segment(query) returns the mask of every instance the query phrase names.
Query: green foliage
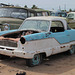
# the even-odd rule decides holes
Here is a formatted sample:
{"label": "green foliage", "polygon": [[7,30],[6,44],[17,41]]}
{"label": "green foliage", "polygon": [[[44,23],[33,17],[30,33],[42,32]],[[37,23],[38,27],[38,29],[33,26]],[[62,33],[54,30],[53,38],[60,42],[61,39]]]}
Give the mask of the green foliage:
{"label": "green foliage", "polygon": [[24,7],[24,8],[28,8],[26,4]]}
{"label": "green foliage", "polygon": [[35,5],[34,5],[30,8],[34,9],[38,9],[39,8]]}
{"label": "green foliage", "polygon": [[69,12],[72,12],[72,9],[70,7]]}

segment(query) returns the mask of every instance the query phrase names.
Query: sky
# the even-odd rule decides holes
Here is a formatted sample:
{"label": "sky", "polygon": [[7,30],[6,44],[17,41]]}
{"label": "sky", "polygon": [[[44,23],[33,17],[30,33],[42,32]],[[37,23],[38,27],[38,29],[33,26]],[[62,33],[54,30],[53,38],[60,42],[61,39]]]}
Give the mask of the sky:
{"label": "sky", "polygon": [[47,9],[45,10],[50,10],[55,9],[53,10],[58,10],[60,6],[60,9],[63,10],[65,9],[68,10],[71,8],[73,11],[75,8],[75,0],[0,0],[0,4],[1,3],[9,4],[7,3],[15,5],[19,5],[23,7],[26,5],[28,5],[26,6],[30,8],[34,5],[35,5],[40,8]]}

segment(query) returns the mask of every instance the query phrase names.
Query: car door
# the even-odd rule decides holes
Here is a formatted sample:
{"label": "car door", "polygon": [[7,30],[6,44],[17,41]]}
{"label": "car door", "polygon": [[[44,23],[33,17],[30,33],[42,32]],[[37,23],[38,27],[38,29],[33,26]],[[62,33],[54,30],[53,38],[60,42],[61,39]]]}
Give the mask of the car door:
{"label": "car door", "polygon": [[[51,25],[51,29],[49,30],[53,33],[51,33],[53,39],[54,37],[54,41],[55,39],[57,43],[53,46],[55,49],[54,51],[53,49],[53,54],[65,51],[67,48],[65,50],[65,44],[70,42],[70,38],[69,33],[67,30],[65,30],[63,23],[60,21],[52,21]],[[64,46],[63,47],[63,48],[60,47]],[[56,45],[57,44],[59,45]],[[58,47],[58,48],[57,49],[57,47]]]}
{"label": "car door", "polygon": [[75,41],[75,29],[69,29],[71,30],[67,30],[69,34],[70,39],[70,43],[71,42]]}

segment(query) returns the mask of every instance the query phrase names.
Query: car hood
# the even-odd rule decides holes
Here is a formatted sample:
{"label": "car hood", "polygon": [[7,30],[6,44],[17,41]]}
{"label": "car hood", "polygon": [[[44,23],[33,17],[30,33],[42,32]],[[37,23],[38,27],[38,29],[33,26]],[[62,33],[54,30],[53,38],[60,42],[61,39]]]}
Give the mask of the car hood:
{"label": "car hood", "polygon": [[2,31],[0,32],[0,36],[4,35],[5,34],[15,32],[19,30],[17,29],[15,30],[14,30]]}
{"label": "car hood", "polygon": [[22,24],[23,20],[14,18],[10,18],[0,17],[0,24],[9,23],[7,24],[14,25],[18,25]]}

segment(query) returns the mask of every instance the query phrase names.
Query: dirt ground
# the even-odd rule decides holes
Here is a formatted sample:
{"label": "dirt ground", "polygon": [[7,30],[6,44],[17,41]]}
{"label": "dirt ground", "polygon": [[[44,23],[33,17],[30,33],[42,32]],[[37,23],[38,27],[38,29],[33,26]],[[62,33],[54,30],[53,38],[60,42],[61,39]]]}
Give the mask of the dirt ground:
{"label": "dirt ground", "polygon": [[25,64],[25,59],[15,58],[0,59],[0,75],[16,75],[16,73],[25,72],[26,72],[26,75],[75,75],[75,54],[73,55],[66,55],[65,53],[61,53],[61,54],[54,55],[49,57],[50,58],[46,58],[43,62],[43,63],[38,66],[32,67],[27,67]]}

